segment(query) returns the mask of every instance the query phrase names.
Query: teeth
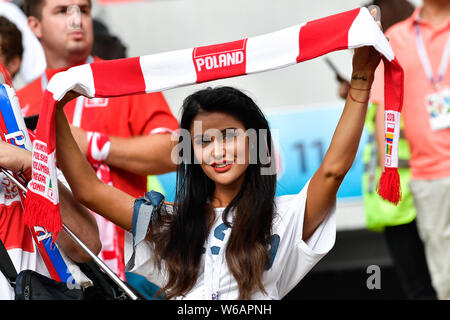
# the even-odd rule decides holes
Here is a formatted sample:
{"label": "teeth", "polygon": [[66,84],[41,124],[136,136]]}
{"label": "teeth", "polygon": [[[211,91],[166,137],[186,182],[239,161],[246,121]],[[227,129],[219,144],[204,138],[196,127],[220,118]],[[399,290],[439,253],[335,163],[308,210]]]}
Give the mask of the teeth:
{"label": "teeth", "polygon": [[214,165],[214,167],[222,168],[227,166],[229,164],[218,164]]}

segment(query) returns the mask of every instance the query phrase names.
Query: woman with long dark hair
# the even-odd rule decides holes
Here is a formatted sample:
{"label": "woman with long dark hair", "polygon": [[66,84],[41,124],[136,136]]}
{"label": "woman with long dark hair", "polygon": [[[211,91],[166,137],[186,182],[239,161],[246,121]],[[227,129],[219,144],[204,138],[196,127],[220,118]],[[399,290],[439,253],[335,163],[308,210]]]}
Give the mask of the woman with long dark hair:
{"label": "woman with long dark hair", "polygon": [[[142,274],[161,287],[160,291],[167,298],[212,299],[282,299],[332,247],[335,239],[335,203],[338,189],[355,158],[364,124],[366,109],[375,70],[381,57],[371,46],[355,49],[351,83],[345,106],[329,148],[320,167],[298,194],[275,197],[276,185],[275,162],[270,131],[267,121],[252,99],[240,91],[229,87],[207,88],[191,95],[184,100],[178,144],[174,146],[173,159],[178,164],[175,203],[163,203],[154,213],[149,224],[145,241],[137,246],[133,271]],[[79,150],[71,134],[63,109],[64,103],[74,95],[70,94],[57,105],[56,118],[58,163],[70,185],[74,196],[84,205],[129,231],[133,229],[133,209],[136,199],[98,180]]]}

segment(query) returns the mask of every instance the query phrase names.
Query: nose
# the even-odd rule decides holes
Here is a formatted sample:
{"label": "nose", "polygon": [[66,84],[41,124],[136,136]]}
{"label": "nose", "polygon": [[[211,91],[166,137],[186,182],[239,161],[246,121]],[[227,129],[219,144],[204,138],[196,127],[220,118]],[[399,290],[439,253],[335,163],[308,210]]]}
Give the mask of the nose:
{"label": "nose", "polygon": [[67,8],[66,14],[67,18],[67,26],[69,30],[80,29],[81,27],[81,11],[78,5],[72,5]]}
{"label": "nose", "polygon": [[213,148],[211,148],[211,157],[215,160],[223,160],[226,154],[226,145],[221,137],[215,137],[213,143]]}

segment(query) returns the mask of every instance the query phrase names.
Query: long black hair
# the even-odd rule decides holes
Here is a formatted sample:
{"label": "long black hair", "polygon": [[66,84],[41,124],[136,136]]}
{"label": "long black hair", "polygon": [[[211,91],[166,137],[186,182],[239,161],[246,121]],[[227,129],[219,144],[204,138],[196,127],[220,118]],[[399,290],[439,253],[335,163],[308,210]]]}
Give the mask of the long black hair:
{"label": "long black hair", "polygon": [[[189,131],[195,118],[199,113],[219,111],[231,115],[243,123],[246,129],[254,129],[256,133],[256,141],[249,142],[252,155],[258,154],[257,159],[253,158],[247,168],[244,181],[238,193],[223,212],[222,219],[227,224],[229,213],[234,212],[233,224],[225,255],[229,269],[237,281],[239,288],[239,298],[248,300],[256,289],[264,290],[261,278],[268,259],[267,251],[269,244],[274,213],[274,199],[276,187],[276,172],[262,173],[263,169],[269,166],[274,168],[275,164],[272,155],[272,138],[267,120],[253,100],[242,92],[231,87],[218,87],[200,90],[184,99],[180,127],[181,131]],[[173,215],[166,236],[162,236],[156,245],[156,252],[165,263],[169,277],[167,285],[163,288],[168,298],[187,294],[196,283],[204,245],[215,217],[214,211],[209,201],[214,192],[215,184],[203,171],[200,164],[196,163],[193,152],[182,152],[179,154],[182,160],[177,169],[177,185]],[[180,135],[180,145],[187,137]],[[264,154],[269,160],[260,158]]]}

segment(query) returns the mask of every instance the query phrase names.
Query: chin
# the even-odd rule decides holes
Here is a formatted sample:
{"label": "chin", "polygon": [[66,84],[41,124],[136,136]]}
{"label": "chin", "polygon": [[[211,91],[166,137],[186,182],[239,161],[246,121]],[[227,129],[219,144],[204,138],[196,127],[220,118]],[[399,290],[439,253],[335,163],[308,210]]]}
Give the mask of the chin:
{"label": "chin", "polygon": [[238,170],[232,170],[236,168],[234,168],[229,171],[225,173],[218,173],[213,170],[215,169],[209,168],[208,177],[216,184],[229,187],[234,186],[232,185],[237,184],[240,186],[242,182],[242,178],[245,174],[245,169],[244,171]]}
{"label": "chin", "polygon": [[68,46],[68,51],[72,54],[76,54],[80,55],[84,54],[87,56],[91,52],[92,46],[89,45],[86,41],[87,40],[73,40]]}

